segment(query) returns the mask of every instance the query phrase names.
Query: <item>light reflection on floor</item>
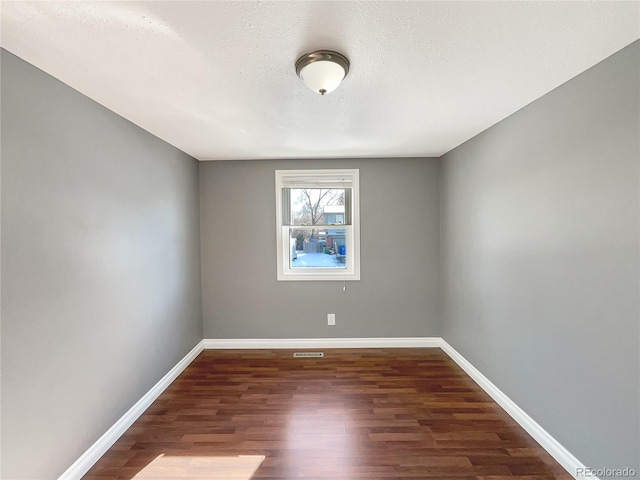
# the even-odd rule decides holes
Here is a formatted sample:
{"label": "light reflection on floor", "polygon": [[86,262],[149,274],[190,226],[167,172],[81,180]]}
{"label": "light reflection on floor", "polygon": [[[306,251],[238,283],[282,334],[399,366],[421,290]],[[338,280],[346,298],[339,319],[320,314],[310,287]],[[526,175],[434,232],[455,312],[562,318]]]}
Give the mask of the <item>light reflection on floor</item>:
{"label": "light reflection on floor", "polygon": [[132,478],[139,479],[147,479],[151,480],[174,479],[241,480],[251,480],[253,476],[266,457],[262,455],[214,456],[166,456],[162,453]]}
{"label": "light reflection on floor", "polygon": [[[346,426],[352,424],[350,412],[345,406],[344,402],[340,397],[327,400],[329,396],[325,393],[309,391],[302,395],[297,395],[298,406],[294,408],[287,417],[286,445],[285,452],[295,452],[296,456],[305,458],[304,464],[292,462],[287,467],[288,478],[306,478],[315,477],[320,469],[326,475],[330,475],[334,478],[349,478],[350,469],[359,462],[356,435],[348,430]],[[328,401],[323,408],[306,408],[303,404],[307,401],[320,396]],[[330,388],[327,384],[324,389],[325,392]]]}

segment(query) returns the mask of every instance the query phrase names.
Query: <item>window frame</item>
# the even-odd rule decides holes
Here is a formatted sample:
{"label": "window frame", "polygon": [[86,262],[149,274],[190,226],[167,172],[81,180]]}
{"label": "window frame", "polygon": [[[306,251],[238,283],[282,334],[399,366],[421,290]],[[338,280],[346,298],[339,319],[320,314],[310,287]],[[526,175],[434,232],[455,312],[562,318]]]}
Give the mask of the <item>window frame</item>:
{"label": "window frame", "polygon": [[[313,170],[275,170],[276,217],[276,243],[277,281],[360,281],[360,222],[359,169],[315,169]],[[290,263],[291,250],[290,237],[288,231],[292,226],[283,224],[283,195],[282,191],[285,183],[292,181],[299,183],[304,183],[305,179],[330,179],[337,177],[342,177],[349,180],[351,184],[351,225],[333,225],[345,230],[347,255],[346,260],[346,269],[339,268],[303,267],[291,268]],[[317,184],[309,183],[309,188],[318,188]]]}

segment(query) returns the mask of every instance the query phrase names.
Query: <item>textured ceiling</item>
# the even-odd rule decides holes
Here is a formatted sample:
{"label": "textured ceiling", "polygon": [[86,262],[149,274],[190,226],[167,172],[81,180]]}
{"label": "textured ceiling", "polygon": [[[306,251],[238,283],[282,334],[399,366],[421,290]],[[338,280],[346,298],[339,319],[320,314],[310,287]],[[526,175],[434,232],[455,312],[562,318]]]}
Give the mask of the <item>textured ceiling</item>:
{"label": "textured ceiling", "polygon": [[[201,160],[226,159],[440,156],[640,37],[640,2],[615,2],[82,2],[2,2],[2,46],[143,128]],[[350,58],[351,73],[336,91],[324,97],[313,93],[295,76],[294,61],[302,54],[315,49],[334,49]]]}

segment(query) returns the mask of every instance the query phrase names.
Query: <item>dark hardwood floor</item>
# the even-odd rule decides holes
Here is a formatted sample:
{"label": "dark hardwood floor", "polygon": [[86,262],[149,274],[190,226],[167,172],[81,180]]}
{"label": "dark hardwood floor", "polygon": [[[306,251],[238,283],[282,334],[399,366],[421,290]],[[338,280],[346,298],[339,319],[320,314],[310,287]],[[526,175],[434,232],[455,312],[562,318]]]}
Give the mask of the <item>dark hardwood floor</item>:
{"label": "dark hardwood floor", "polygon": [[326,349],[324,358],[292,358],[293,351],[204,351],[153,404],[85,476],[86,480],[127,479],[332,479],[457,479],[500,480],[514,477],[529,480],[572,479],[557,463],[447,356],[438,349]]}

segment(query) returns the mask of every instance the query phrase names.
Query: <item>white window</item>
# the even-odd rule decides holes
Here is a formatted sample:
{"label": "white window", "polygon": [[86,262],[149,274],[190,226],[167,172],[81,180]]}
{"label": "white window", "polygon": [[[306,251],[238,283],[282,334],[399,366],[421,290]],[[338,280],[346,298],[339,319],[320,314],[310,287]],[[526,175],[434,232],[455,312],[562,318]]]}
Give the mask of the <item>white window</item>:
{"label": "white window", "polygon": [[277,263],[277,277],[278,281],[299,280],[360,280],[359,252],[360,248],[359,209],[359,169],[335,169],[333,170],[276,170],[275,175],[276,197]]}

